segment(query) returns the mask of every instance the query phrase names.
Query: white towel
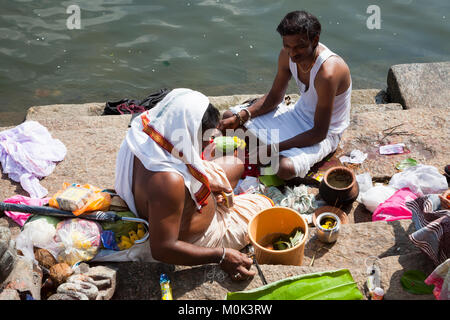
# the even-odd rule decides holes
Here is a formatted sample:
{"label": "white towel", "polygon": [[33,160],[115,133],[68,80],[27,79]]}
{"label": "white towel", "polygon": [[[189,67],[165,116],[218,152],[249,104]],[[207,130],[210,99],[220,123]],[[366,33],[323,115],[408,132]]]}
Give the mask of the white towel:
{"label": "white towel", "polygon": [[28,192],[31,198],[42,198],[48,194],[48,190],[40,184],[39,179],[51,174],[56,166],[55,162],[62,161],[65,157],[67,150],[64,144],[59,139],[53,139],[47,129],[39,123],[35,121],[27,121],[14,128],[0,132],[0,161],[3,173],[8,174],[9,178],[16,182],[20,182],[23,189]]}
{"label": "white towel", "polygon": [[199,92],[188,89],[174,89],[160,102],[153,108],[134,119],[126,136],[126,141],[131,151],[142,163],[148,171],[166,171],[175,172],[183,176],[186,188],[190,191],[191,196],[200,210],[210,193],[209,182],[204,169],[200,155],[201,151],[201,122],[204,114],[209,104],[209,99]]}

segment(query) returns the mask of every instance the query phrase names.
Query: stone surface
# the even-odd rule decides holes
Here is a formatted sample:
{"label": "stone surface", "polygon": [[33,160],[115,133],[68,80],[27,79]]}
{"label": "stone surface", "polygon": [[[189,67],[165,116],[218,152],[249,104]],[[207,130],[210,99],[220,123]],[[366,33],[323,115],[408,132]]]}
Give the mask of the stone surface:
{"label": "stone surface", "polygon": [[395,65],[390,68],[388,73],[387,82],[388,87],[387,91],[390,97],[391,101],[402,104],[405,109],[411,109],[427,107],[450,107],[450,62],[438,62],[436,63],[427,63],[405,64]]}
{"label": "stone surface", "polygon": [[352,106],[355,104],[382,104],[387,103],[387,96],[385,91],[384,90],[374,89],[355,89],[357,90],[352,90],[352,96],[351,100]]}
{"label": "stone surface", "polygon": [[105,106],[105,102],[93,103],[77,104],[60,104],[41,106],[33,106],[28,109],[26,117],[26,120],[46,119],[66,117],[71,118],[75,116],[97,116],[101,115]]}
{"label": "stone surface", "polygon": [[117,277],[117,270],[109,268],[105,266],[96,266],[89,268],[88,272],[84,274],[93,279],[94,283],[99,290],[96,300],[110,300],[113,296],[116,289]]}
{"label": "stone surface", "polygon": [[375,112],[394,111],[399,111],[403,109],[401,104],[395,103],[389,103],[387,104],[352,104],[351,111],[351,116],[364,112]]}
{"label": "stone surface", "polygon": [[[434,270],[431,260],[412,245],[407,236],[413,231],[413,226],[410,220],[387,222],[364,223],[343,225],[342,230],[337,242],[333,245],[323,245],[317,239],[313,229],[306,245],[303,266],[267,265],[260,265],[268,283],[296,275],[341,269],[349,269],[362,294],[366,294],[365,283],[367,279],[366,267],[367,258],[371,256],[377,256],[382,276],[382,286],[386,294],[385,298],[390,300],[401,299],[434,299],[433,295],[417,296],[405,292],[401,287],[400,278],[405,270],[421,270],[427,275]],[[110,268],[117,268],[119,274],[117,288],[113,299],[160,299],[159,277],[160,273],[167,273],[171,281],[174,299],[198,299],[202,300],[217,299],[224,299],[227,292],[235,291],[248,290],[262,286],[262,282],[257,273],[253,279],[243,282],[234,282],[216,265],[209,265],[190,267],[176,266],[154,263],[126,263],[107,264]],[[316,250],[323,246],[321,251]],[[315,261],[311,264],[313,256]],[[255,266],[251,267],[256,271]]]}
{"label": "stone surface", "polygon": [[336,268],[344,268],[353,265],[364,265],[365,259],[369,256],[376,256],[380,258],[391,256],[404,255],[421,252],[412,243],[407,236],[416,230],[411,220],[397,220],[399,221],[388,222],[380,221],[363,223],[349,224],[342,225],[338,239],[334,244],[325,244],[318,240],[316,233],[316,228],[310,228],[309,239],[305,246],[303,265],[319,267],[327,267],[332,266]]}
{"label": "stone surface", "polygon": [[[450,131],[446,114],[450,111],[450,107],[446,108],[426,108],[398,111],[369,112],[353,114],[349,128],[343,134],[336,156],[349,155],[353,149],[358,149],[368,154],[368,158],[360,165],[352,166],[357,174],[369,172],[374,179],[388,179],[399,170],[395,169],[395,164],[407,158],[413,158],[420,163],[435,166],[443,174],[444,168],[450,158],[450,150],[448,142],[450,138]],[[380,155],[378,151],[380,145],[391,144],[404,143],[411,152],[406,154],[390,155]],[[393,134],[389,135],[393,127],[401,125],[394,129]]]}
{"label": "stone surface", "polygon": [[0,292],[0,300],[21,300],[19,294],[16,290],[11,289],[7,289]]}
{"label": "stone surface", "polygon": [[42,279],[43,275],[41,269],[33,264],[34,263],[21,256],[17,256],[17,260],[13,270],[6,280],[1,284],[0,289],[10,289],[15,290],[19,292],[25,292],[29,291],[35,300],[41,300],[41,293]]}
{"label": "stone surface", "polygon": [[11,238],[11,232],[8,227],[0,226],[0,283],[4,281],[10,274],[14,268],[16,260],[16,256],[15,243]]}
{"label": "stone surface", "polygon": [[[174,300],[221,300],[225,299],[227,292],[231,292],[255,289],[264,285],[257,273],[252,279],[241,282],[234,282],[216,265],[206,265],[194,267],[172,266],[162,264],[133,262],[135,263],[122,263],[118,266],[119,278],[118,287],[113,299],[118,300],[161,300],[161,293],[159,283],[159,275],[164,271],[170,278]],[[381,285],[385,292],[385,299],[390,300],[434,300],[434,295],[413,295],[403,290],[399,279],[405,270],[420,270],[428,275],[432,270],[431,265],[427,257],[420,253],[414,253],[404,256],[391,256],[377,260],[381,270]],[[307,266],[265,265],[259,265],[268,283],[297,275],[337,270],[342,268],[332,266],[312,267]],[[366,285],[367,277],[365,263],[361,264],[350,264],[343,268],[349,270],[365,299],[369,299]],[[256,268],[252,265],[252,269],[256,272]]]}
{"label": "stone surface", "polygon": [[[59,104],[43,106],[34,106],[29,108],[26,116],[26,120],[45,120],[50,121],[57,118],[71,118],[100,116],[102,113],[105,106],[105,102],[91,102],[93,103],[77,104]],[[366,105],[387,103],[385,90],[375,89],[361,89],[352,91],[352,104],[359,104]],[[264,95],[262,94],[236,94],[238,95],[224,96],[209,96],[210,102],[220,110],[222,111],[234,105],[240,104],[248,100],[261,97]],[[299,94],[293,92],[287,94],[293,101],[297,101],[299,98]],[[23,120],[23,115],[19,122],[14,122],[19,123]],[[17,116],[13,119],[19,119]],[[77,127],[75,123],[73,127]]]}

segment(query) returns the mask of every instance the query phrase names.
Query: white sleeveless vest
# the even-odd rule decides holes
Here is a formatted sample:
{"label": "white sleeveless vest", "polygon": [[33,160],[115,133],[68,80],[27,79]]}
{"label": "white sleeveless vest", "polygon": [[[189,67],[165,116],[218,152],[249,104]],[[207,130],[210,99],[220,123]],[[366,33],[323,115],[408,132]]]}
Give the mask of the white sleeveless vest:
{"label": "white sleeveless vest", "polygon": [[[298,79],[297,72],[297,65],[289,59],[289,64],[290,70],[298,86],[300,94],[300,98],[295,107],[297,114],[312,127],[314,124],[314,117],[318,100],[318,97],[314,85],[315,78],[323,62],[331,56],[336,55],[324,45],[320,43],[325,48],[317,58],[310,72],[309,87],[305,92],[306,86]],[[349,126],[350,120],[352,82],[346,91],[339,95],[335,96],[331,120],[328,133],[340,134]]]}

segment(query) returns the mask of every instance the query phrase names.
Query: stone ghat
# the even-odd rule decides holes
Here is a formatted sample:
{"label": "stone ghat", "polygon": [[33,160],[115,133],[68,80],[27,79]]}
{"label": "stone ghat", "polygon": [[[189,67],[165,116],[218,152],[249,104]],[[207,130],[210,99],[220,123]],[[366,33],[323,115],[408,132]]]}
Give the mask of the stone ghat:
{"label": "stone ghat", "polygon": [[[409,81],[431,66],[393,66],[388,74],[388,91],[376,89],[354,90],[352,96],[351,124],[342,137],[337,156],[348,154],[355,148],[369,154],[363,165],[353,167],[356,173],[369,172],[374,180],[386,180],[396,173],[395,163],[410,157],[421,163],[436,166],[442,174],[450,158],[448,115],[450,110],[449,99],[448,62],[433,67],[440,80],[428,79],[419,92],[420,98],[412,98],[417,81]],[[366,269],[365,261],[370,256],[378,256],[381,268],[382,282],[386,299],[435,299],[432,295],[412,295],[402,289],[400,278],[404,271],[414,269],[429,274],[434,268],[430,260],[413,245],[407,236],[415,230],[411,220],[388,222],[371,222],[370,214],[363,205],[356,202],[347,211],[350,223],[342,226],[342,232],[337,243],[325,246],[318,241],[313,228],[306,245],[303,266],[261,265],[266,278],[270,282],[296,275],[345,268],[349,269],[361,291],[365,293]],[[60,139],[67,147],[68,154],[51,175],[41,180],[41,184],[48,189],[50,195],[54,194],[64,182],[88,183],[104,188],[113,188],[116,154],[126,133],[131,116],[101,116],[105,102],[70,105],[31,106],[25,119],[38,121],[48,129],[54,138]],[[117,271],[117,287],[113,299],[160,299],[159,274],[165,271],[171,279],[175,299],[223,299],[228,291],[248,290],[263,285],[258,275],[248,281],[240,283],[233,282],[214,265],[187,267],[148,263],[103,263]],[[210,101],[223,112],[227,107],[261,95],[251,94],[232,96],[210,97]],[[3,173],[0,179],[0,196],[1,200],[17,194],[27,195],[18,183],[13,182]],[[402,155],[384,156],[378,153],[378,144],[405,143],[411,153]],[[0,212],[0,226],[10,227],[13,239],[20,232],[20,228]],[[40,284],[29,280],[30,291],[39,291]],[[389,135],[385,134],[397,126],[398,130]],[[293,100],[298,99],[298,95],[290,94]],[[32,276],[24,276],[24,281]],[[401,74],[409,71],[407,76]]]}

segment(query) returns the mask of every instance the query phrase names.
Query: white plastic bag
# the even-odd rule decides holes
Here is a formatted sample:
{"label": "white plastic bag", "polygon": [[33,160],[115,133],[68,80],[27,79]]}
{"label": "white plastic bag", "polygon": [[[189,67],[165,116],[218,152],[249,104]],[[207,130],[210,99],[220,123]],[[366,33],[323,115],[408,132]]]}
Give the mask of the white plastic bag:
{"label": "white plastic bag", "polygon": [[402,172],[393,175],[389,183],[390,186],[396,189],[409,188],[414,193],[419,196],[422,196],[428,194],[439,194],[447,190],[448,186],[446,178],[440,173],[436,167],[428,165],[419,164],[415,166],[407,168]]}
{"label": "white plastic bag", "polygon": [[380,204],[384,202],[389,198],[396,192],[395,188],[388,186],[380,185],[382,186],[375,186],[371,188],[365,192],[361,195],[361,201],[368,210],[373,213]]}
{"label": "white plastic bag", "polygon": [[16,248],[22,252],[25,258],[37,263],[34,254],[34,247],[42,248],[48,250],[55,256],[53,251],[54,245],[54,237],[56,234],[56,229],[54,225],[48,222],[48,220],[44,218],[45,219],[37,219],[33,221],[29,222],[24,225],[23,229],[16,239]]}
{"label": "white plastic bag", "polygon": [[356,176],[357,184],[358,182],[359,192],[358,197],[356,200],[356,201],[361,202],[361,198],[363,194],[371,188],[373,187],[372,178],[370,174],[371,173],[365,172],[367,173],[360,174]]}

